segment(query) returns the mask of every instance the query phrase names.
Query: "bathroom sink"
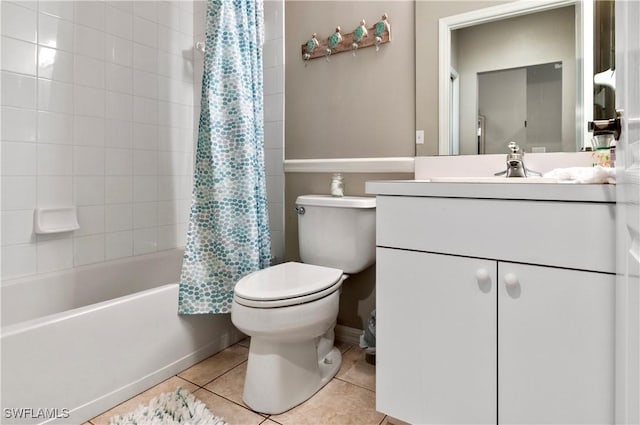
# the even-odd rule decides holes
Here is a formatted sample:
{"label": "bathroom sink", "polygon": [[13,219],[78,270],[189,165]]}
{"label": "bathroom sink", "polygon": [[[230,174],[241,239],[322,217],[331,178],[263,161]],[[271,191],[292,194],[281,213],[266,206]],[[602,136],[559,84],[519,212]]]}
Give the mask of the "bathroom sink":
{"label": "bathroom sink", "polygon": [[470,176],[468,177],[433,177],[428,180],[432,182],[451,183],[501,183],[516,184],[539,183],[557,183],[558,179],[538,177],[520,178],[514,177],[509,178],[505,177],[487,176]]}

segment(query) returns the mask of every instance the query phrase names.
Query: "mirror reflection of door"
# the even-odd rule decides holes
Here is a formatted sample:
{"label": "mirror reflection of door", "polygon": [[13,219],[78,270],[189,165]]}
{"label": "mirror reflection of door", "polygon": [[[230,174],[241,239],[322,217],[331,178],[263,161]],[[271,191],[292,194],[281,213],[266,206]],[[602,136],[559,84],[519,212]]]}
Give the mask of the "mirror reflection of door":
{"label": "mirror reflection of door", "polygon": [[450,70],[450,118],[450,128],[449,132],[450,136],[450,140],[449,153],[453,155],[459,155],[459,114],[460,116],[459,107],[459,73],[452,67]]}
{"label": "mirror reflection of door", "polygon": [[557,62],[538,65],[478,73],[477,77],[478,97],[478,116],[483,118],[477,122],[483,126],[478,128],[478,152],[490,154],[505,152],[505,147],[511,140],[515,141],[527,152],[552,152],[561,150],[562,130],[562,64]]}

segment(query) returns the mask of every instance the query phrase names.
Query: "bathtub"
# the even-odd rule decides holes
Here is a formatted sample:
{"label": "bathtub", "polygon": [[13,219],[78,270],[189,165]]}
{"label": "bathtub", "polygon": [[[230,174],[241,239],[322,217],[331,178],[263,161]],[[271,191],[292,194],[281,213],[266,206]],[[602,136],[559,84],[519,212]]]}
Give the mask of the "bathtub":
{"label": "bathtub", "polygon": [[240,340],[244,336],[231,324],[230,315],[205,315],[177,316],[178,281],[183,252],[179,249],[81,267],[67,271],[4,281],[1,287],[1,423],[38,423],[79,424]]}

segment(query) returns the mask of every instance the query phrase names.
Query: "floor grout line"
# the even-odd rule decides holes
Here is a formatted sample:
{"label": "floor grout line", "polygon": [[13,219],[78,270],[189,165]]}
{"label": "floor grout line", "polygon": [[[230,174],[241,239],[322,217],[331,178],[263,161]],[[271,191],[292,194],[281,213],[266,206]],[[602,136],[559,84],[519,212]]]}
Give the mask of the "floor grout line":
{"label": "floor grout line", "polygon": [[199,387],[204,388],[206,387],[204,386],[211,384],[211,383],[225,375],[233,369],[243,363],[244,363],[244,361],[234,366],[230,369],[218,375],[212,379],[208,381],[204,384]]}
{"label": "floor grout line", "polygon": [[343,355],[344,355],[355,347],[355,345],[349,345],[349,347],[343,352],[340,353]]}
{"label": "floor grout line", "polygon": [[[173,376],[180,378],[185,381],[194,385],[199,388],[203,388],[203,387],[196,383],[191,381],[190,380],[183,377],[177,374]],[[182,373],[181,371],[180,373]]]}
{"label": "floor grout line", "polygon": [[364,389],[375,394],[375,390],[370,390],[372,389],[363,386],[346,380],[342,378],[334,377],[333,379],[339,380],[343,382],[348,384],[353,385],[359,388]]}
{"label": "floor grout line", "polygon": [[202,388],[206,387],[205,386],[210,384],[216,380],[226,375],[235,369],[248,361],[249,360],[245,360],[240,363],[234,366],[233,366],[229,369],[216,377],[209,381],[200,388]]}
{"label": "floor grout line", "polygon": [[246,406],[238,403],[235,401],[221,394],[215,392],[206,388],[202,387],[201,389],[220,397],[242,408],[258,415],[262,416],[265,420],[270,418],[271,415],[267,415],[266,417],[262,414],[256,411],[252,410]]}
{"label": "floor grout line", "polygon": [[[199,388],[205,388],[200,385],[199,385],[194,382],[187,380],[189,379],[183,378],[183,377],[179,375],[175,375],[176,378],[179,378],[183,380],[184,381],[186,381],[191,384],[194,385]],[[180,373],[182,373],[181,371]],[[170,377],[169,379],[171,379]],[[152,386],[151,388],[153,388]]]}

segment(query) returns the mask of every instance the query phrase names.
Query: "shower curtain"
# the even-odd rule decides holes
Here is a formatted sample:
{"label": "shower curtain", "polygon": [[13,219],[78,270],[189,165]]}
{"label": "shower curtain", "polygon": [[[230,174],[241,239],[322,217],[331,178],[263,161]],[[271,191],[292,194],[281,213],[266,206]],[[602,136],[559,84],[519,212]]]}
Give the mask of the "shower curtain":
{"label": "shower curtain", "polygon": [[234,286],[239,279],[249,273],[268,266],[270,262],[270,246],[264,164],[262,49],[263,35],[263,0],[208,0],[207,26],[200,120],[195,165],[191,212],[179,289],[179,314],[226,313],[230,312]]}

